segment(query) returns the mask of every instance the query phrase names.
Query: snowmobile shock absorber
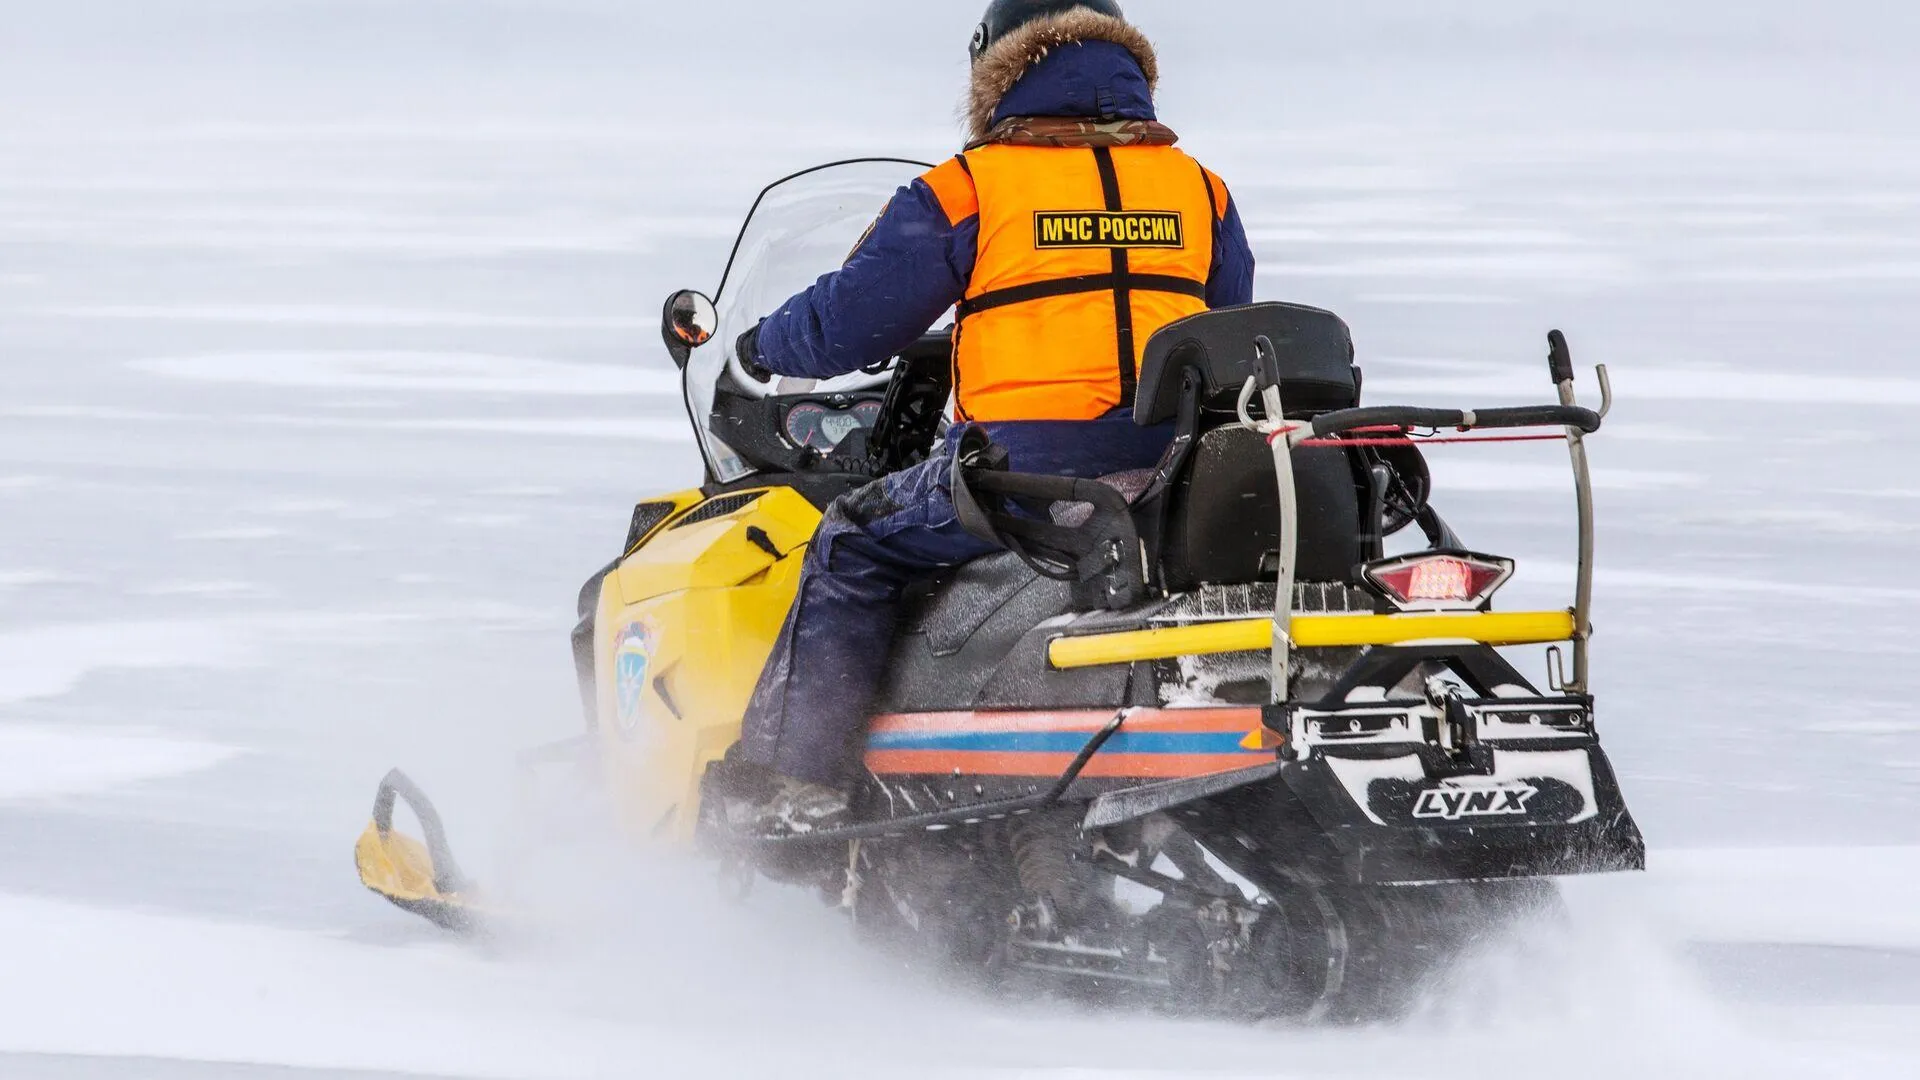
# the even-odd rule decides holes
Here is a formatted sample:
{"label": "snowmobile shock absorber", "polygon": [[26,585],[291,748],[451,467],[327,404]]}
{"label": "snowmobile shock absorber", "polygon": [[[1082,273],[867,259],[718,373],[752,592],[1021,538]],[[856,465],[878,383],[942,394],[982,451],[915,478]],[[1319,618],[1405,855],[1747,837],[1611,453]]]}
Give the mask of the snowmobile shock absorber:
{"label": "snowmobile shock absorber", "polygon": [[1093,886],[1083,869],[1074,864],[1073,849],[1079,842],[1079,814],[1071,810],[1041,813],[1013,819],[1009,827],[1009,841],[1018,878],[1024,891],[1032,895],[1050,900],[1058,911],[1070,919],[1082,914],[1096,903]]}

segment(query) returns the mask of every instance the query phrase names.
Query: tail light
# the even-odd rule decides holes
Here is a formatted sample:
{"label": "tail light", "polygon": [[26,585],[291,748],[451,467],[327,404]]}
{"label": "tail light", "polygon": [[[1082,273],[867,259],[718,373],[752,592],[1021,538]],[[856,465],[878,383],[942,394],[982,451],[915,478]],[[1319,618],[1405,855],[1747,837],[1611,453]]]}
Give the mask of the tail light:
{"label": "tail light", "polygon": [[1428,552],[1370,563],[1361,570],[1365,579],[1377,591],[1403,611],[1468,611],[1484,609],[1495,592],[1511,578],[1515,565],[1511,559],[1460,552]]}

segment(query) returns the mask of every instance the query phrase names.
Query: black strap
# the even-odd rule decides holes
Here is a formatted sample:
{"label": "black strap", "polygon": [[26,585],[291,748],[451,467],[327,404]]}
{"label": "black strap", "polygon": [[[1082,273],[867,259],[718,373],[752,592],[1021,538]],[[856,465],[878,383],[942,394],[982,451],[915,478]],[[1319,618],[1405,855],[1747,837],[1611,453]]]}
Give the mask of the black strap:
{"label": "black strap", "polygon": [[[1111,252],[1116,328],[1121,407],[1131,409],[1136,397],[1137,379],[1131,294],[1133,286],[1131,281],[1129,251],[1123,247],[1114,247]],[[1095,147],[1093,151],[1100,176],[1106,211],[1119,212],[1124,209],[1116,169],[1110,147]]]}
{"label": "black strap", "polygon": [[[950,388],[956,414],[959,420],[970,420],[965,407],[965,398],[960,389],[960,361],[964,323],[968,313],[964,301],[957,307],[949,354]],[[963,171],[975,185],[976,203],[978,202],[978,182],[974,177],[966,153],[962,152],[955,157]]]}
{"label": "black strap", "polygon": [[1203,166],[1196,162],[1196,166],[1201,173],[1202,187],[1206,193],[1211,215],[1209,222],[1210,250],[1210,272],[1221,264],[1220,237],[1224,211],[1217,198],[1211,176]]}
{"label": "black strap", "polygon": [[[1040,575],[1076,585],[1074,602],[1120,610],[1139,602],[1144,590],[1138,535],[1127,499],[1115,488],[1097,480],[1009,472],[1007,451],[991,442],[982,428],[971,427],[961,435],[950,477],[952,499],[959,523],[969,534],[1012,551]],[[1092,513],[1079,525],[1060,524],[1051,515],[1056,503],[1089,503]]]}
{"label": "black strap", "polygon": [[[964,301],[957,307],[962,320],[987,310],[1038,300],[1076,294],[1107,292],[1116,289],[1117,280],[1113,274],[1097,274],[1049,280],[995,290]],[[1206,284],[1196,280],[1168,275],[1130,275],[1126,278],[1131,291],[1165,292],[1206,299]]]}

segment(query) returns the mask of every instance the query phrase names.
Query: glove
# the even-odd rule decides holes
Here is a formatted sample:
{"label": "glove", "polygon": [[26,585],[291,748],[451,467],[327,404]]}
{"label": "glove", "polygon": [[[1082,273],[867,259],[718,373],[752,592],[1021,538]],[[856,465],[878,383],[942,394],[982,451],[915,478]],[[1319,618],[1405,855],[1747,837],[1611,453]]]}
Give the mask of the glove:
{"label": "glove", "polygon": [[769,382],[776,378],[777,374],[764,366],[759,360],[758,336],[761,326],[757,325],[742,334],[736,341],[735,352],[741,367],[749,376],[762,383]]}

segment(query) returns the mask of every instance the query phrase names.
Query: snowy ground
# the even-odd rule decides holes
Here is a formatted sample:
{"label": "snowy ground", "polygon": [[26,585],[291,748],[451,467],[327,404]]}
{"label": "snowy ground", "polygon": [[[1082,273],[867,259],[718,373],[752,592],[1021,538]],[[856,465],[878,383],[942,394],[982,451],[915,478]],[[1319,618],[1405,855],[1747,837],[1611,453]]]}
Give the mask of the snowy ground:
{"label": "snowy ground", "polygon": [[[1920,723],[1908,704],[1919,588],[1904,571],[1920,533],[1920,375],[1920,83],[1906,62],[1920,22],[1890,3],[1616,3],[1597,13],[1511,0],[1444,14],[1401,0],[1286,16],[1279,5],[1139,0],[1129,7],[1166,45],[1166,116],[1234,187],[1263,260],[1260,294],[1332,306],[1356,326],[1372,400],[1520,401],[1544,394],[1543,332],[1564,326],[1581,360],[1612,365],[1620,405],[1595,451],[1604,501],[1598,678],[1607,738],[1655,854],[1648,876],[1576,883],[1574,932],[1525,971],[1492,958],[1416,1022],[1390,1031],[1253,1031],[1090,1017],[955,998],[849,951],[833,916],[777,894],[719,911],[702,883],[618,862],[573,867],[563,930],[487,951],[449,943],[358,889],[347,856],[381,771],[403,762],[437,795],[483,877],[509,807],[510,753],[577,724],[564,635],[577,583],[614,553],[634,499],[696,477],[652,314],[671,287],[712,285],[730,229],[760,181],[850,152],[947,153],[972,5],[776,4],[315,2],[0,0],[0,852],[0,1075],[27,1077],[591,1076],[944,1075],[1477,1076],[1522,1068],[1568,1076],[1910,1076],[1920,1071]],[[1562,457],[1527,451],[1437,462],[1449,515],[1472,542],[1523,558],[1522,590],[1547,598],[1569,571]]]}

